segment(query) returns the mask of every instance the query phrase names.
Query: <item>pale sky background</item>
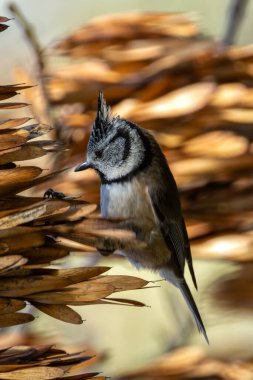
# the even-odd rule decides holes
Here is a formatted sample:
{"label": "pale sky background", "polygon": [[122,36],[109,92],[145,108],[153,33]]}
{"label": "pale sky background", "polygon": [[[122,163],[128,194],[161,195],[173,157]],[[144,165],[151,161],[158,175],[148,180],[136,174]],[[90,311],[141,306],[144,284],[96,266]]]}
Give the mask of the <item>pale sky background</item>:
{"label": "pale sky background", "polygon": [[[217,38],[222,32],[226,13],[229,0],[129,0],[125,1],[113,0],[36,0],[16,0],[15,2],[35,28],[37,34],[42,47],[44,47],[62,37],[72,30],[86,23],[88,20],[97,15],[107,14],[113,12],[125,12],[135,10],[166,11],[182,11],[193,12],[196,16],[203,32],[213,35]],[[4,34],[4,38],[0,38],[0,49],[1,53],[0,58],[1,65],[0,80],[1,84],[8,83],[10,79],[14,80],[11,75],[11,68],[16,65],[22,65],[29,66],[33,57],[30,49],[23,35],[17,22],[14,20],[9,22],[10,28]],[[253,1],[250,0],[245,17],[238,36],[238,43],[251,43],[253,39],[252,34],[253,27],[252,23],[253,15]],[[0,14],[9,17],[13,17],[7,7],[11,2],[10,0],[0,0]]]}

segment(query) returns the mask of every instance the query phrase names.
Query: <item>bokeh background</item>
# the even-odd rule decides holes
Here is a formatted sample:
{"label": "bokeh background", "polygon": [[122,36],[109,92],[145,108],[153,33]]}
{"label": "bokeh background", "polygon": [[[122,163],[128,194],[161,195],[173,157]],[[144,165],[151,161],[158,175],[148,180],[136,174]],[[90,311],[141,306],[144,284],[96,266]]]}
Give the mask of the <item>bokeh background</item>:
{"label": "bokeh background", "polygon": [[[21,7],[28,20],[30,20],[36,29],[37,35],[42,47],[46,47],[69,33],[75,29],[83,25],[92,18],[96,16],[119,12],[125,12],[137,10],[149,11],[190,12],[197,20],[202,32],[215,37],[219,37],[223,33],[226,14],[228,8],[229,0],[225,0],[221,2],[219,0],[207,1],[192,0],[188,1],[178,0],[163,1],[143,0],[131,0],[127,2],[118,2],[115,0],[100,1],[84,0],[77,0],[73,3],[66,0],[56,0],[53,2],[46,0],[41,4],[36,0],[19,0],[14,2]],[[1,56],[2,78],[6,80],[13,77],[9,66],[20,65],[30,67],[34,57],[29,47],[23,39],[21,30],[17,24],[14,28],[9,28],[7,37],[1,41],[1,48],[8,48],[8,54]],[[244,19],[237,36],[236,41],[240,44],[251,43],[253,6],[250,0]],[[8,10],[9,0],[1,0],[0,7],[1,14],[7,14],[11,16]]]}
{"label": "bokeh background", "polygon": [[[211,378],[240,379],[240,368],[224,369],[218,361],[249,361],[243,370],[251,370],[253,350],[252,298],[253,294],[252,275],[252,173],[253,167],[252,64],[253,60],[252,31],[253,1],[249,3],[234,43],[239,46],[228,51],[216,43],[222,37],[227,20],[230,1],[171,1],[74,1],[60,0],[48,1],[21,0],[15,2],[36,33],[43,54],[39,57],[45,67],[38,67],[38,58],[16,17],[0,42],[1,56],[1,83],[39,82],[40,86],[26,91],[22,96],[31,104],[29,113],[43,123],[54,123],[57,137],[68,146],[69,151],[48,155],[42,165],[56,169],[66,166],[73,166],[84,158],[86,145],[95,111],[97,91],[102,87],[114,112],[130,119],[151,130],[162,146],[178,183],[192,244],[194,263],[199,290],[194,296],[204,320],[210,341],[209,347],[197,332],[188,311],[177,290],[159,280],[158,276],[146,271],[137,271],[126,261],[120,257],[101,259],[95,253],[71,255],[71,266],[98,264],[112,266],[111,274],[130,274],[153,281],[154,288],[121,294],[145,303],[149,307],[141,308],[118,306],[87,306],[77,309],[86,321],[82,326],[67,325],[44,315],[25,328],[41,336],[48,336],[64,344],[86,344],[106,356],[99,368],[107,375],[118,376],[146,367],[161,356],[181,347],[194,345],[199,351],[186,351],[182,361],[182,367],[188,365],[183,359],[188,355],[194,361],[205,355],[207,365],[203,369],[203,375]],[[71,195],[84,194],[86,201],[99,202],[99,182],[94,173],[75,174],[70,170],[64,179],[52,181],[52,187]],[[124,13],[137,12],[189,12],[184,20],[155,19],[151,22],[140,16],[137,20],[124,18]],[[130,37],[119,38],[114,22],[120,31],[120,22],[109,16],[119,12],[123,24],[130,19],[123,32]],[[94,21],[96,27],[78,30],[95,17],[108,15],[107,21]],[[9,1],[1,0],[0,14],[13,17],[8,8]],[[111,37],[100,45],[105,28],[111,32]],[[132,23],[143,27],[144,35],[137,29],[131,28]],[[138,373],[136,378],[148,378],[148,372]],[[43,195],[45,185],[33,193]],[[145,47],[155,48],[145,57]],[[160,378],[171,378],[169,372]],[[176,63],[165,60],[171,56]],[[153,32],[148,28],[151,23],[154,28]],[[201,373],[191,377],[201,378]],[[19,110],[21,116],[28,113]],[[11,111],[7,111],[7,116],[11,118]]]}

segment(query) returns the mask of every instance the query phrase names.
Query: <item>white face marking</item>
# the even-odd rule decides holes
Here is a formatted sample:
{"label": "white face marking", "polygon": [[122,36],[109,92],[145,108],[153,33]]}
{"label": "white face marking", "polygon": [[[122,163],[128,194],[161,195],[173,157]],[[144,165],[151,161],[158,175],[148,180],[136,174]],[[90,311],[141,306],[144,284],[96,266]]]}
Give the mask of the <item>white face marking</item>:
{"label": "white face marking", "polygon": [[[102,166],[103,173],[109,181],[117,178],[126,176],[127,175],[136,168],[138,167],[144,158],[145,154],[145,149],[143,145],[142,141],[138,133],[134,130],[130,130],[129,133],[130,141],[129,152],[126,158],[118,165],[113,163],[112,161],[106,165]],[[119,152],[115,152],[116,156]]]}
{"label": "white face marking", "polygon": [[141,164],[145,157],[145,148],[137,129],[133,127],[123,120],[116,119],[116,126],[112,125],[110,132],[100,141],[94,144],[88,143],[87,161],[104,176],[107,181],[111,181],[128,175]]}

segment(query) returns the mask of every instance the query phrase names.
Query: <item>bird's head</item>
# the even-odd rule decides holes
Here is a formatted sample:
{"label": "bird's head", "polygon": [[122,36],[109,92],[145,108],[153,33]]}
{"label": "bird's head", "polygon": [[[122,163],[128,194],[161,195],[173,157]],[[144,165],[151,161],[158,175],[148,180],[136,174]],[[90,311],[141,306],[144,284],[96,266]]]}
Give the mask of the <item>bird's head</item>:
{"label": "bird's head", "polygon": [[118,117],[113,117],[109,106],[107,105],[102,92],[100,92],[98,98],[98,106],[97,113],[92,132],[88,143],[87,152],[87,160],[76,168],[75,171],[79,171],[91,168],[95,169],[99,173],[101,178],[104,183],[108,183],[121,180],[126,178],[141,167],[147,158],[147,149],[148,141],[139,128],[134,124]]}

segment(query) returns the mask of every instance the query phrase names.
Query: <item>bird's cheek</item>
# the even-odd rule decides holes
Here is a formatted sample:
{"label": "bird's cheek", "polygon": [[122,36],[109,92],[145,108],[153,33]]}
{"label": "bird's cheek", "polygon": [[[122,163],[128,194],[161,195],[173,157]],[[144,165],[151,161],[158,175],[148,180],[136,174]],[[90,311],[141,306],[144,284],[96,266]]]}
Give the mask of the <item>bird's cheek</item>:
{"label": "bird's cheek", "polygon": [[100,162],[96,160],[93,162],[93,169],[100,172],[102,171],[102,166]]}

